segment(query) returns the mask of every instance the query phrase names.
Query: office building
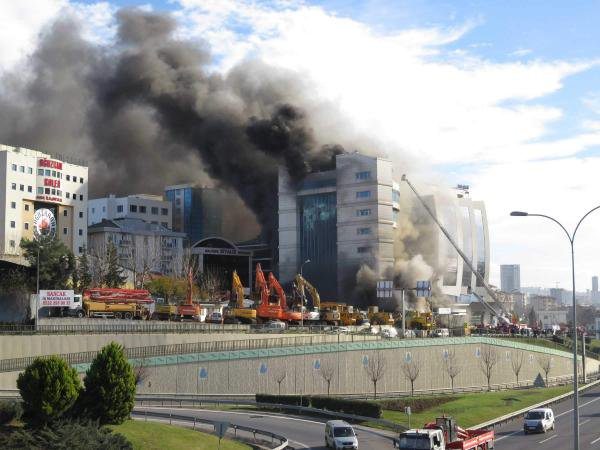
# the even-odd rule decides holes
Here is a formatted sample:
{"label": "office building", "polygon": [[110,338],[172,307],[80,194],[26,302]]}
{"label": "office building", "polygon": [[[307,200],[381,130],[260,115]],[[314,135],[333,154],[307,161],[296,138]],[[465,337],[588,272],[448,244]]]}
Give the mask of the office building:
{"label": "office building", "polygon": [[223,205],[225,201],[225,194],[218,189],[197,186],[193,184],[184,184],[165,187],[165,198],[171,203],[172,211],[172,230],[186,234],[191,245],[209,237],[222,236],[223,220]]}
{"label": "office building", "polygon": [[120,265],[127,270],[130,280],[134,285],[137,277],[141,274],[147,274],[151,272],[172,275],[185,276],[181,273],[184,262],[184,234],[172,231],[161,225],[150,223],[140,219],[122,218],[104,220],[88,227],[88,250],[91,255],[105,255],[110,243],[116,247]]}
{"label": "office building", "polygon": [[82,252],[87,242],[88,169],[84,162],[70,158],[25,148],[0,145],[0,259],[23,264],[20,242],[22,238],[30,239],[34,238],[34,229],[41,233],[52,232],[76,255]]}
{"label": "office building", "polygon": [[[303,274],[321,291],[321,297],[349,301],[355,288],[357,272],[362,265],[370,266],[378,279],[390,278],[399,254],[400,175],[393,173],[392,162],[388,159],[355,153],[345,153],[336,156],[335,169],[311,174],[298,183],[292,182],[286,170],[279,168],[279,275],[282,282],[291,282],[304,261],[311,260],[303,266]],[[451,202],[433,194],[426,196],[425,200],[436,216],[471,259],[487,282],[489,272],[489,247],[485,209],[482,202],[475,202],[468,198],[468,191],[461,189]],[[456,251],[433,222],[429,221],[426,226],[430,229],[435,242],[428,242],[432,248],[431,266],[446,268],[434,282],[439,286],[443,293],[457,300],[471,288],[479,290],[475,277],[465,266]]]}
{"label": "office building", "polygon": [[507,293],[516,292],[520,291],[521,287],[520,282],[520,265],[516,264],[511,265],[500,265],[501,285],[501,290]]}
{"label": "office building", "polygon": [[550,292],[550,297],[554,298],[555,299],[557,304],[560,305],[566,305],[570,303],[570,297],[572,296],[572,292],[570,291],[566,291],[565,289],[561,288],[552,288],[548,291]]}
{"label": "office building", "polygon": [[163,200],[162,196],[142,194],[124,196],[117,198],[114,194],[104,198],[91,199],[88,203],[88,225],[92,225],[106,220],[121,219],[125,218],[132,219],[139,219],[154,225],[160,225],[167,229],[172,229],[172,219],[171,202]]}
{"label": "office building", "polygon": [[592,285],[591,298],[592,302],[596,302],[600,301],[600,295],[598,289],[598,276],[593,276],[592,279]]}

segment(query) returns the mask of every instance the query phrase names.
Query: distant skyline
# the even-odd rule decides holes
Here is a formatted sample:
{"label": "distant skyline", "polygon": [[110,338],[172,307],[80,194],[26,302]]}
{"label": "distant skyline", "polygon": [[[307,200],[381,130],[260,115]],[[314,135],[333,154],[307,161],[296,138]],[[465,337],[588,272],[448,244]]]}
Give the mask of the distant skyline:
{"label": "distant skyline", "polygon": [[[255,58],[280,69],[295,72],[314,88],[314,103],[332,105],[339,113],[330,126],[342,128],[360,150],[389,154],[398,164],[399,170],[449,186],[469,183],[472,199],[486,202],[490,231],[491,265],[490,282],[500,284],[500,264],[521,264],[521,285],[570,288],[570,248],[562,231],[551,222],[538,218],[508,216],[512,209],[552,215],[571,229],[585,212],[600,203],[598,176],[600,169],[600,43],[600,2],[578,1],[488,1],[366,0],[299,1],[201,0],[120,0],[106,1],[26,0],[5,2],[0,11],[0,72],[22,65],[35,46],[39,32],[58,16],[73,15],[82,23],[85,36],[94,42],[114,39],[114,14],[121,6],[168,12],[178,19],[180,36],[211,48],[214,72],[225,73],[241,61]],[[591,277],[600,273],[600,212],[590,216],[581,228],[576,243],[577,290],[591,289]]]}

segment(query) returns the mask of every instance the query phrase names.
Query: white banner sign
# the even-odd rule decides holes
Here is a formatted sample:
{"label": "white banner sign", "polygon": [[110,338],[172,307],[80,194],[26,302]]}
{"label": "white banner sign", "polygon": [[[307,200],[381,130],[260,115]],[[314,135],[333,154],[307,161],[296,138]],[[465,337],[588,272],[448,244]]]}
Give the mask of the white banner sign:
{"label": "white banner sign", "polygon": [[72,308],[74,301],[74,290],[40,290],[39,307],[68,307]]}

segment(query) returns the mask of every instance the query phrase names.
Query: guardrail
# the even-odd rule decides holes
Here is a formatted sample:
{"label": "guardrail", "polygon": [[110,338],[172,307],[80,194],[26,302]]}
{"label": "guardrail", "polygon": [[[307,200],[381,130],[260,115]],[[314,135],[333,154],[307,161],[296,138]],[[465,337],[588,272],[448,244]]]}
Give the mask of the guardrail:
{"label": "guardrail", "polygon": [[[203,424],[210,425],[214,428],[217,422],[199,418],[193,416],[180,414],[164,413],[155,411],[141,410],[133,410],[132,416],[143,417],[147,420],[148,417],[167,419],[169,419],[170,424],[173,421],[188,422],[193,424],[194,430],[197,424]],[[256,437],[257,435],[266,437],[272,444],[271,450],[282,450],[286,448],[289,443],[288,439],[284,436],[273,433],[269,431],[253,428],[231,423],[230,427],[234,432],[234,436],[237,437],[238,431],[246,432],[251,434],[255,442],[257,441]],[[275,445],[275,440],[279,441],[278,445]]]}
{"label": "guardrail", "polygon": [[[375,336],[347,334],[339,335],[316,335],[285,337],[266,337],[262,339],[252,339],[196,342],[155,346],[135,347],[125,348],[125,353],[128,359],[142,359],[146,358],[199,353],[206,353],[291,347],[343,342],[360,342],[380,339]],[[23,370],[28,366],[38,357],[42,355],[7,359],[0,360],[0,372],[5,372]],[[94,359],[99,350],[82,352],[59,354],[61,358],[65,359],[70,365],[88,363]]]}
{"label": "guardrail", "polygon": [[[35,325],[15,324],[0,324],[0,334],[104,334],[108,333],[121,334],[144,333],[227,333],[235,332],[246,333],[250,331],[250,326],[241,324],[221,324],[190,322],[135,321],[128,321],[116,319],[96,319],[97,323],[92,323],[79,324],[75,323],[63,324],[40,324],[36,330]],[[79,319],[72,319],[75,322]]]}
{"label": "guardrail", "polygon": [[[552,405],[560,402],[563,400],[573,396],[573,392],[569,392],[559,396],[546,400],[519,410],[477,425],[471,428],[478,429],[494,427],[511,421],[522,416],[529,411],[533,409]],[[585,385],[579,388],[578,393],[600,384],[600,376],[596,375],[596,380]]]}
{"label": "guardrail", "polygon": [[[277,409],[284,411],[294,411],[296,412],[345,419],[358,422],[369,422],[378,424],[399,432],[406,430],[406,427],[394,422],[384,419],[355,415],[339,412],[307,407],[292,405],[259,402],[247,400],[230,400],[208,399],[200,399],[192,397],[183,398],[179,398],[175,396],[168,397],[136,396],[136,402],[142,407],[144,403],[159,402],[161,407],[167,406],[173,408],[195,408],[210,404],[214,404],[255,406],[259,408]],[[147,404],[146,407],[158,406]]]}

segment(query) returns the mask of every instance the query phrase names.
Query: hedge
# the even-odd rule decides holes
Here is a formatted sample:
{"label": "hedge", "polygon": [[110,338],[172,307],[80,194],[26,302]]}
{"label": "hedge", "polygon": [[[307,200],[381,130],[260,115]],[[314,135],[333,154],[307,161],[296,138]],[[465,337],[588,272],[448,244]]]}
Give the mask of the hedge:
{"label": "hedge", "polygon": [[375,418],[380,418],[382,410],[381,405],[372,402],[359,400],[350,400],[332,397],[313,396],[311,399],[311,407],[318,409],[324,409],[337,412]]}
{"label": "hedge", "polygon": [[0,402],[0,425],[4,425],[9,423],[14,420],[20,420],[22,413],[22,407],[20,402],[12,400],[4,400]]}
{"label": "hedge", "polygon": [[308,407],[309,405],[309,396],[291,395],[280,395],[282,396],[267,394],[256,394],[255,397],[257,403],[268,403],[290,405]]}
{"label": "hedge", "polygon": [[378,401],[383,409],[403,412],[407,406],[411,407],[412,413],[418,413],[431,408],[436,407],[456,399],[456,396],[448,395],[442,395],[444,396],[421,397],[406,398],[385,400]]}

